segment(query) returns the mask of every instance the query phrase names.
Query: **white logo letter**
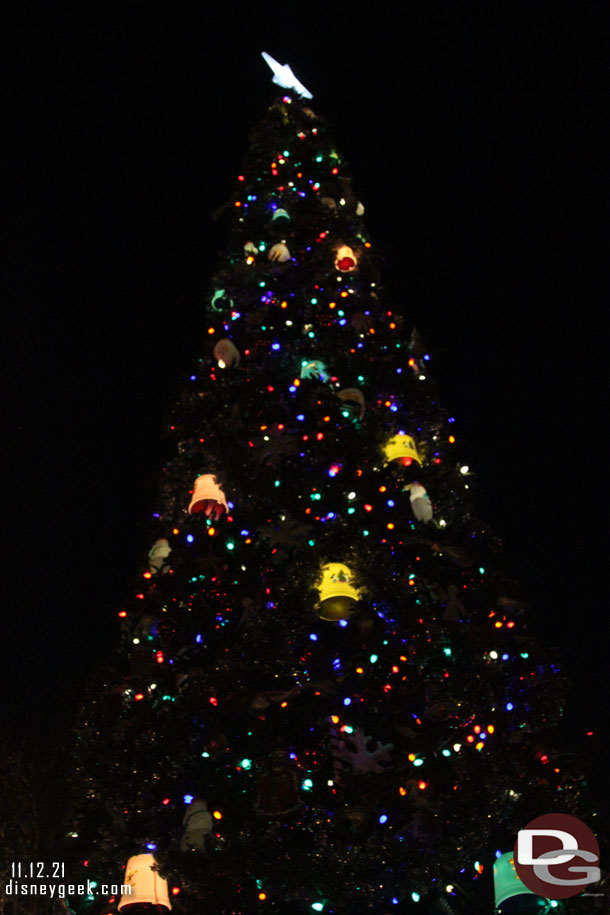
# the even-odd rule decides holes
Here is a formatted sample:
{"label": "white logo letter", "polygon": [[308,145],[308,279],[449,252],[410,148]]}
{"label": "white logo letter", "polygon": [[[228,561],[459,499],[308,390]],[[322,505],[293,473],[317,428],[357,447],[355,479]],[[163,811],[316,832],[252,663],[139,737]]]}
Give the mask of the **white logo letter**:
{"label": "white logo letter", "polygon": [[[526,865],[535,865],[541,858],[533,858],[533,840],[534,836],[553,836],[561,841],[563,849],[570,849],[577,848],[578,844],[574,836],[567,832],[562,830],[550,829],[525,829],[518,832],[517,851],[519,864]],[[574,855],[571,850],[568,854],[561,854],[552,862],[555,864],[563,864],[573,859]]]}

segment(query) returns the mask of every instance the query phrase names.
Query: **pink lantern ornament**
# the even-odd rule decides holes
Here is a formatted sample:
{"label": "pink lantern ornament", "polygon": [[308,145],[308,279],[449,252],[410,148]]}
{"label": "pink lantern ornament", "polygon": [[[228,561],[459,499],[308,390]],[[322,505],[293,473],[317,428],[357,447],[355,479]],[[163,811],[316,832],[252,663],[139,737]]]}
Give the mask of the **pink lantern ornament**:
{"label": "pink lantern ornament", "polygon": [[220,487],[215,476],[209,473],[197,476],[188,510],[190,514],[204,513],[206,517],[218,522],[224,512],[228,512],[228,505],[224,492]]}

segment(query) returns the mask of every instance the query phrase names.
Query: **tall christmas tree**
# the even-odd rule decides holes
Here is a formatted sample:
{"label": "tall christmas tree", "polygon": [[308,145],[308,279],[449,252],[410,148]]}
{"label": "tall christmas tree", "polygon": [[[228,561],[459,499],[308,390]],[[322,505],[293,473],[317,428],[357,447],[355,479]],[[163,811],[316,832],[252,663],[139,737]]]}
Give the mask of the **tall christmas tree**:
{"label": "tall christmas tree", "polygon": [[[307,90],[269,58],[283,87],[252,136],[234,196],[222,215],[232,221],[228,247],[208,292],[201,356],[167,425],[176,447],[160,478],[160,498],[133,598],[119,613],[122,639],[114,664],[93,682],[77,730],[79,814],[70,837],[70,856],[97,885],[131,883],[132,896],[69,900],[78,913],[124,912],[233,913],[493,912],[493,862],[512,849],[517,831],[540,813],[580,811],[582,773],[548,736],[560,718],[565,684],[554,655],[531,636],[518,585],[505,571],[499,543],[473,509],[470,471],[456,456],[456,424],[437,401],[425,345],[382,289],[359,198],[326,123],[309,107]],[[500,911],[546,911],[549,904],[516,881]]]}

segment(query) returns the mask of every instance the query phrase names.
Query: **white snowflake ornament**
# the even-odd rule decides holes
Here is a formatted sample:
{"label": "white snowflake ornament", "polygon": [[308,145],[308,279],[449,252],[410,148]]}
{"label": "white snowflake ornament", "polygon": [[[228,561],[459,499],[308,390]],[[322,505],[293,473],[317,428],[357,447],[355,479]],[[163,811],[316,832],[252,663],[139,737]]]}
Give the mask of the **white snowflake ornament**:
{"label": "white snowflake ornament", "polygon": [[331,750],[333,758],[336,778],[340,783],[344,774],[361,775],[371,773],[380,774],[391,768],[393,764],[391,755],[395,746],[391,743],[385,744],[365,734],[362,728],[356,728],[351,734],[344,731],[338,731],[336,727],[331,726]]}

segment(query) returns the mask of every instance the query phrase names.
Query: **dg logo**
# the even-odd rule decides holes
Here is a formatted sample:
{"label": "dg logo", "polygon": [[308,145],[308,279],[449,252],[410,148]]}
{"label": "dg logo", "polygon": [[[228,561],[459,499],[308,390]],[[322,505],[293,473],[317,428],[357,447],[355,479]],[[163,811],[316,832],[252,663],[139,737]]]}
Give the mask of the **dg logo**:
{"label": "dg logo", "polygon": [[599,864],[599,847],[596,837],[588,826],[578,818],[567,814],[549,814],[538,817],[530,822],[527,827],[519,831],[514,850],[514,859],[517,875],[529,890],[543,897],[555,900],[566,899],[582,892],[588,885],[601,879]]}

